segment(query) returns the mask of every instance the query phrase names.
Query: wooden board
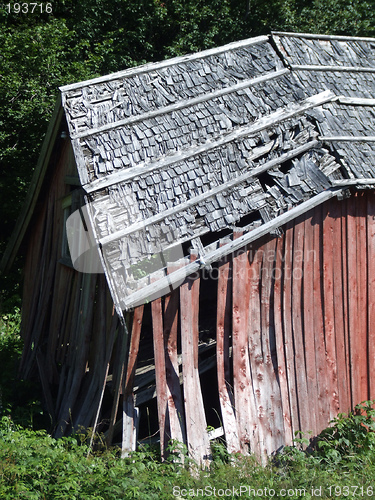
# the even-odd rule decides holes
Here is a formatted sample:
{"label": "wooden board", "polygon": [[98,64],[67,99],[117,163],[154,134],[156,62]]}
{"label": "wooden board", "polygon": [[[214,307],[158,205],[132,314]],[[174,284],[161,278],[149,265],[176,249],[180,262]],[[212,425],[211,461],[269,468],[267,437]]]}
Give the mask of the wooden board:
{"label": "wooden board", "polygon": [[[177,347],[178,321],[179,299],[179,290],[177,289],[165,297],[164,308],[164,338],[166,379],[167,403],[169,426],[169,438],[186,444],[186,436],[185,421],[181,388],[179,378],[179,369]],[[169,265],[167,271],[172,272],[176,267]]]}
{"label": "wooden board", "polygon": [[219,264],[218,273],[217,314],[216,339],[217,345],[216,349],[217,363],[218,388],[221,413],[227,449],[231,453],[235,453],[240,452],[241,448],[238,435],[237,424],[234,406],[233,388],[231,387],[230,378],[229,338],[231,331],[231,295],[232,291],[231,282],[231,265],[228,258],[224,258]]}
{"label": "wooden board", "polygon": [[123,393],[123,420],[122,443],[122,457],[126,456],[132,451],[136,450],[135,433],[135,419],[134,396],[133,390],[134,384],[134,380],[139,349],[140,338],[144,308],[144,306],[142,305],[134,309],[133,320],[128,357],[127,368]]}
{"label": "wooden board", "polygon": [[[199,338],[198,321],[199,295],[199,276],[192,275],[187,280],[180,288],[181,335],[183,386],[186,426],[186,431],[189,454],[194,461],[199,465],[207,466],[211,458],[211,454],[203,401],[199,377],[198,364],[198,342]],[[196,254],[191,255],[192,260],[196,259]]]}
{"label": "wooden board", "polygon": [[155,373],[157,400],[158,416],[160,439],[160,444],[161,454],[163,458],[165,457],[166,447],[168,439],[168,435],[170,435],[169,422],[166,422],[168,408],[167,395],[166,372],[163,328],[162,302],[160,298],[151,302],[153,340],[155,364]]}
{"label": "wooden board", "polygon": [[359,395],[359,403],[369,399],[368,382],[368,356],[367,317],[368,306],[367,289],[367,238],[366,217],[367,211],[366,194],[363,192],[356,192],[356,212],[357,234],[357,251],[360,258],[357,259],[358,300],[358,320],[359,336],[357,340],[359,353],[359,376],[360,380]]}
{"label": "wooden board", "polygon": [[348,332],[349,342],[350,364],[351,387],[352,403],[353,407],[361,401],[360,386],[360,353],[358,347],[358,340],[361,334],[359,330],[358,292],[357,269],[357,260],[358,256],[357,241],[357,229],[356,216],[355,197],[353,196],[347,200],[347,259],[348,305],[348,324],[349,328]]}
{"label": "wooden board", "polygon": [[317,384],[317,375],[315,353],[315,341],[314,310],[314,285],[313,281],[314,271],[314,238],[313,211],[307,214],[304,223],[304,231],[303,270],[304,274],[303,287],[303,300],[304,308],[303,312],[304,332],[304,342],[306,369],[307,387],[309,401],[313,401],[315,408],[310,414],[310,429],[315,436],[318,432],[317,404],[318,399]]}
{"label": "wooden board", "polygon": [[284,343],[283,320],[282,309],[282,286],[283,266],[284,236],[277,238],[276,253],[276,259],[274,273],[274,321],[277,361],[277,366],[278,380],[280,387],[280,391],[282,407],[285,445],[292,445],[293,438],[290,409],[288,383],[286,369],[286,365]]}
{"label": "wooden board", "polygon": [[368,273],[368,281],[367,285],[368,295],[368,361],[369,385],[369,399],[375,399],[375,203],[372,193],[367,196],[367,251]]}
{"label": "wooden board", "polygon": [[339,407],[339,412],[348,412],[350,409],[350,393],[347,372],[348,365],[347,360],[348,360],[347,345],[345,337],[346,324],[344,319],[345,315],[344,301],[345,301],[343,268],[347,265],[343,255],[346,251],[346,241],[344,241],[342,233],[342,202],[330,203],[330,215],[332,222],[332,229],[333,233],[332,244],[332,253],[333,257],[332,261],[333,269],[333,300],[334,326],[336,353],[337,380]]}
{"label": "wooden board", "polygon": [[323,246],[322,235],[322,208],[317,206],[314,210],[314,217],[316,220],[313,227],[314,235],[314,263],[313,286],[314,314],[315,342],[315,356],[316,360],[318,397],[317,404],[317,431],[319,432],[325,428],[328,424],[330,419],[329,417],[330,407],[328,395],[327,368],[326,350],[324,332],[323,305],[323,254],[322,250]]}
{"label": "wooden board", "polygon": [[311,430],[310,417],[311,412],[309,407],[306,403],[308,400],[308,392],[306,375],[305,354],[305,350],[303,334],[303,317],[302,319],[303,305],[302,299],[303,295],[303,276],[304,272],[303,268],[304,244],[304,223],[303,219],[299,218],[295,221],[293,233],[293,261],[291,270],[292,290],[292,321],[293,337],[295,357],[296,383],[296,388],[298,403],[300,427],[304,432]]}
{"label": "wooden board", "polygon": [[293,437],[300,428],[298,408],[295,372],[295,356],[293,342],[292,317],[292,278],[291,274],[293,254],[293,228],[292,224],[287,224],[284,242],[284,261],[283,298],[284,337],[284,344],[286,364],[286,370],[288,382],[289,396],[291,414],[291,418]]}
{"label": "wooden board", "polygon": [[[260,452],[259,443],[259,438],[256,434],[256,425],[254,411],[254,405],[252,389],[252,383],[249,360],[248,341],[248,298],[249,294],[248,265],[248,258],[246,252],[242,251],[233,255],[233,277],[232,300],[232,334],[233,356],[233,379],[235,410],[238,428],[238,432],[242,453],[247,454],[251,451],[259,456]],[[240,237],[241,233],[236,231],[234,238]]]}
{"label": "wooden board", "polygon": [[339,397],[337,371],[336,345],[335,330],[335,320],[334,313],[335,309],[334,298],[334,275],[333,262],[335,257],[333,252],[334,250],[334,242],[335,236],[333,232],[333,220],[330,208],[332,203],[327,203],[323,208],[323,288],[324,310],[324,335],[326,351],[327,375],[328,394],[330,411],[329,415],[330,421],[339,413]]}

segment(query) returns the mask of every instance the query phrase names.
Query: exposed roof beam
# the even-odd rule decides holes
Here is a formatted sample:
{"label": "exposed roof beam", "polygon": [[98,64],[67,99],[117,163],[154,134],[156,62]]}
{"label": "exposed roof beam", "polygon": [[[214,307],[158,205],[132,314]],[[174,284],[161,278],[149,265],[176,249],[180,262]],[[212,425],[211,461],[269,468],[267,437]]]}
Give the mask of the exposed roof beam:
{"label": "exposed roof beam", "polygon": [[351,105],[374,106],[375,106],[375,98],[365,98],[353,97],[339,96],[338,101],[340,104]]}
{"label": "exposed roof beam", "polygon": [[301,65],[289,64],[290,68],[296,71],[300,70],[307,71],[315,71],[346,72],[350,72],[354,73],[358,72],[375,73],[375,67],[367,67],[353,66],[319,65]]}
{"label": "exposed roof beam", "polygon": [[375,178],[358,178],[356,179],[343,179],[335,180],[331,181],[334,186],[336,187],[340,187],[361,186],[370,186],[375,185]]}
{"label": "exposed roof beam", "polygon": [[[180,162],[242,138],[255,135],[264,130],[286,120],[303,113],[308,110],[328,102],[333,101],[336,97],[333,92],[327,90],[310,97],[305,100],[282,109],[261,118],[250,125],[241,127],[217,139],[204,144],[162,159],[155,162],[144,163],[137,166],[128,168],[91,182],[83,186],[87,193],[90,193],[105,188],[117,183],[128,181],[140,175],[146,174],[149,172],[168,167],[176,163]],[[80,167],[80,171],[84,167],[84,162]],[[72,141],[74,145],[77,141]]]}
{"label": "exposed roof beam", "polygon": [[210,198],[224,191],[230,190],[237,185],[247,180],[257,177],[266,171],[307,151],[318,145],[319,141],[313,140],[301,146],[259,166],[250,171],[238,176],[233,179],[205,192],[198,196],[193,197],[187,201],[139,222],[133,224],[126,228],[110,234],[100,239],[99,243],[103,246],[125,236],[126,236],[146,227],[159,222],[168,217],[196,205],[205,199]]}
{"label": "exposed roof beam", "polygon": [[84,138],[110,130],[129,125],[163,115],[202,103],[228,94],[233,93],[281,76],[291,71],[285,68],[285,69],[270,72],[260,77],[248,79],[235,85],[224,88],[211,92],[206,93],[194,98],[181,100],[177,103],[163,107],[158,109],[106,124],[102,126],[77,133],[71,136],[72,139]]}
{"label": "exposed roof beam", "polygon": [[199,259],[173,272],[153,283],[130,295],[128,300],[125,301],[126,308],[131,308],[134,304],[138,304],[157,293],[168,287],[173,288],[176,283],[180,283],[188,276],[196,272],[201,268],[209,265],[257,240],[296,218],[333,197],[341,195],[344,190],[336,188],[324,191],[286,212],[280,215],[274,219],[232,241],[229,243],[204,255],[204,265]]}
{"label": "exposed roof beam", "polygon": [[375,136],[318,136],[319,140],[323,142],[371,142],[375,142]]}

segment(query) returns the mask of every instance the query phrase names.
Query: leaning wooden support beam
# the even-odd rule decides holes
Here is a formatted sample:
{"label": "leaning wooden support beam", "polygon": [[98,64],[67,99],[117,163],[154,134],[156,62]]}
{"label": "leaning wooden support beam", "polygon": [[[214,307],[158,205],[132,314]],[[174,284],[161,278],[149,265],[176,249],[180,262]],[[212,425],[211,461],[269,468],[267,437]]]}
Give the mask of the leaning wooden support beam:
{"label": "leaning wooden support beam", "polygon": [[126,456],[132,451],[136,450],[136,442],[134,438],[135,434],[135,419],[136,411],[134,407],[134,397],[133,390],[137,359],[138,355],[144,307],[142,304],[134,310],[133,323],[131,335],[125,383],[123,394],[123,421],[122,444],[122,457]]}
{"label": "leaning wooden support beam", "polygon": [[224,258],[219,264],[218,294],[217,297],[217,325],[216,329],[217,349],[217,369],[219,398],[224,431],[227,449],[229,453],[236,453],[241,451],[241,447],[238,434],[237,423],[234,408],[233,389],[230,384],[229,338],[231,330],[231,295],[232,291],[231,282],[231,266],[228,258]]}
{"label": "leaning wooden support beam", "polygon": [[161,456],[165,458],[166,447],[168,439],[169,432],[169,422],[167,422],[167,412],[168,408],[167,399],[167,393],[166,370],[164,344],[162,304],[161,298],[155,300],[151,303],[152,319],[153,342],[155,363],[155,372],[158,414]]}
{"label": "leaning wooden support beam", "polygon": [[[177,337],[178,331],[179,290],[174,290],[171,294],[167,295],[164,302],[164,328],[163,335],[164,339],[165,359],[166,388],[167,394],[167,406],[169,425],[169,434],[167,438],[186,444],[186,431],[181,386],[180,386]],[[170,264],[167,271],[172,272],[176,268],[176,264]]]}
{"label": "leaning wooden support beam", "polygon": [[[198,364],[198,348],[199,334],[198,325],[199,291],[199,278],[196,276],[190,276],[186,283],[181,286],[180,291],[181,333],[182,364],[183,378],[183,387],[186,422],[186,431],[189,455],[199,465],[207,467],[211,458],[211,453],[208,435],[203,401],[199,377]],[[196,253],[191,253],[191,260],[196,259]]]}

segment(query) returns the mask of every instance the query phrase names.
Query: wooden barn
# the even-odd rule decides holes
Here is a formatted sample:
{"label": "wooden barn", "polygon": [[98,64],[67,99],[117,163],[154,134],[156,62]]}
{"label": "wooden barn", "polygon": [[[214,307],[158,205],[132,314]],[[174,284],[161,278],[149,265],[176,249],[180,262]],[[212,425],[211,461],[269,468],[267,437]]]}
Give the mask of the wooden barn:
{"label": "wooden barn", "polygon": [[254,453],[263,458],[290,443],[298,430],[316,435],[338,414],[375,395],[375,39],[286,33],[275,33],[144,66],[63,87],[48,131],[27,201],[1,265],[8,268],[18,251],[26,253],[23,302],[24,351],[20,369],[21,377],[40,379],[46,405],[58,437],[82,426],[104,432],[108,443],[122,443],[123,454],[135,448],[137,439],[158,438],[164,456],[170,438],[186,443],[191,456],[202,464],[210,457],[210,438],[222,436],[230,452]]}

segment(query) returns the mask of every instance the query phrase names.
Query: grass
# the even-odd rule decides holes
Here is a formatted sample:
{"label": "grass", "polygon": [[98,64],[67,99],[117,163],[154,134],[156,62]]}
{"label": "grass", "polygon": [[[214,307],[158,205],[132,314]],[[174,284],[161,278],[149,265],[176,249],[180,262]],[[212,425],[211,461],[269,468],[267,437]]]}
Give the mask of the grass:
{"label": "grass", "polygon": [[[327,429],[323,431],[313,446],[306,448],[307,440],[302,436],[296,438],[294,446],[288,447],[271,459],[267,466],[261,466],[254,457],[229,456],[223,443],[219,441],[213,442],[213,459],[210,469],[198,470],[191,474],[192,464],[186,454],[186,448],[176,443],[171,443],[169,460],[161,462],[158,450],[154,448],[144,447],[122,460],[118,449],[97,446],[97,452],[89,448],[89,434],[81,433],[55,441],[46,431],[32,429],[38,407],[38,399],[31,397],[23,408],[14,398],[10,385],[15,382],[14,368],[22,346],[18,333],[19,327],[19,310],[12,315],[2,316],[0,324],[0,387],[2,391],[2,416],[0,420],[0,499],[95,499],[112,500],[138,498],[147,500],[195,498],[286,498],[291,499],[308,498],[375,498],[375,412],[372,401],[364,402],[347,415],[341,413]],[[181,464],[181,455],[185,458]]]}

